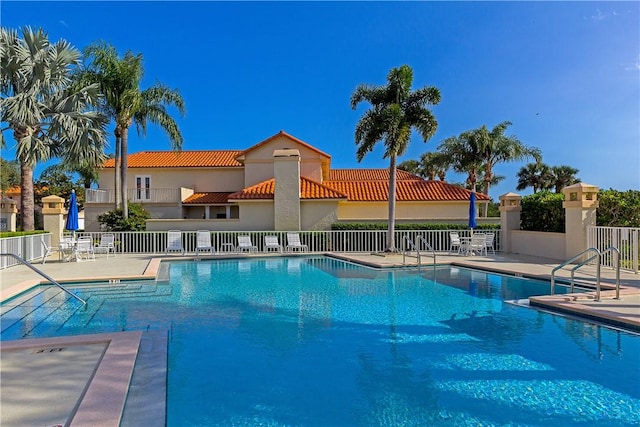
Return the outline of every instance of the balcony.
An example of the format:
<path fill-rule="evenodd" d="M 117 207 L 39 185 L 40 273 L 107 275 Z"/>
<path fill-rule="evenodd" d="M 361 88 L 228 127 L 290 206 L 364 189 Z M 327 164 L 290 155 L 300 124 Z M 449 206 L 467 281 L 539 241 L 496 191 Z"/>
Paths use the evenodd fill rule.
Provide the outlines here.
<path fill-rule="evenodd" d="M 156 188 L 143 190 L 133 189 L 127 189 L 127 197 L 130 202 L 137 203 L 179 203 L 181 200 L 180 196 L 181 192 L 178 188 Z M 115 203 L 115 189 L 85 189 L 85 203 Z"/>

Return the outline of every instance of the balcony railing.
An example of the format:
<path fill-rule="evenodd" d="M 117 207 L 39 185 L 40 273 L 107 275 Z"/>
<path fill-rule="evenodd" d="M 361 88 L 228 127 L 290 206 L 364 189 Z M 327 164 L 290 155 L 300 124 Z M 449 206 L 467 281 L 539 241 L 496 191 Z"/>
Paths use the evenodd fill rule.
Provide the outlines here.
<path fill-rule="evenodd" d="M 127 189 L 127 197 L 129 201 L 139 203 L 176 203 L 180 202 L 180 189 L 172 188 L 156 188 L 142 191 L 137 189 Z M 85 189 L 85 203 L 115 203 L 115 189 Z"/>

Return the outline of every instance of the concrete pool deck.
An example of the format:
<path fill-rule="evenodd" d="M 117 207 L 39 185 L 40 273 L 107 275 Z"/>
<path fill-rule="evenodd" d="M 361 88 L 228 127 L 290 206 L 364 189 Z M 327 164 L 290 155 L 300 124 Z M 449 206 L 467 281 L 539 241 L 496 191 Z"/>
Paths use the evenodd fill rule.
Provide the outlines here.
<path fill-rule="evenodd" d="M 22 414 L 29 413 L 36 425 L 79 425 L 105 426 L 134 425 L 144 419 L 144 425 L 164 425 L 166 366 L 166 337 L 147 337 L 141 332 L 119 333 L 3 342 L 0 363 L 2 377 L 0 422 L 3 426 L 24 425 Z M 594 301 L 594 291 L 531 298 L 531 304 L 552 311 L 559 311 L 640 331 L 640 275 L 621 270 L 621 297 L 618 301 L 610 288 L 615 282 L 614 270 L 602 268 L 602 290 L 601 301 Z M 52 257 L 46 264 L 36 264 L 37 268 L 60 282 L 105 281 L 116 279 L 155 278 L 162 258 L 145 255 L 119 254 L 115 257 L 100 256 L 93 262 L 67 263 L 59 262 Z M 552 269 L 560 263 L 556 260 L 514 255 L 478 256 L 470 257 L 438 254 L 436 263 L 483 269 L 511 275 L 549 280 Z M 39 283 L 43 278 L 23 265 L 0 270 L 0 299 L 5 300 Z M 350 254 L 331 254 L 339 258 L 371 266 L 386 268 L 404 266 L 402 255 Z M 581 282 L 594 282 L 594 270 L 580 269 L 576 278 Z M 56 393 L 63 389 L 65 406 L 60 404 L 60 398 L 45 398 L 53 389 Z M 557 278 L 567 280 L 570 276 L 570 270 L 560 270 Z M 432 258 L 424 256 L 423 265 L 426 269 Z M 216 255 L 203 258 L 238 257 L 234 255 Z M 407 258 L 407 265 L 416 265 L 416 258 Z M 142 371 L 134 381 L 133 368 Z M 194 258 L 174 256 L 173 260 Z M 47 410 L 47 404 L 60 413 Z M 123 411 L 133 413 L 123 418 Z M 156 419 L 145 418 L 155 413 Z M 240 255 L 247 258 L 256 255 Z"/>

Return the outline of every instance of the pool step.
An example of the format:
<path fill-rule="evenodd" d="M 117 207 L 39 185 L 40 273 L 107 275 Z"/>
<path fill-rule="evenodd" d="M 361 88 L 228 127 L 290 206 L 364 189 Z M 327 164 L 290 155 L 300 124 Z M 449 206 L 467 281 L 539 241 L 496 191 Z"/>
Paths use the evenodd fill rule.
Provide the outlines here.
<path fill-rule="evenodd" d="M 19 339 L 30 335 L 41 336 L 50 335 L 63 328 L 84 328 L 101 308 L 106 300 L 142 297 L 159 297 L 171 295 L 173 289 L 167 284 L 156 284 L 156 282 L 147 281 L 128 284 L 100 284 L 79 286 L 69 289 L 87 301 L 87 306 L 82 305 L 58 288 L 46 286 L 36 288 L 31 292 L 13 299 L 10 303 L 2 306 L 3 312 L 0 316 L 2 340 Z M 23 326 L 28 324 L 28 329 Z"/>
<path fill-rule="evenodd" d="M 4 332 L 23 319 L 28 318 L 30 322 L 32 318 L 40 318 L 45 313 L 49 313 L 54 310 L 58 306 L 65 303 L 67 299 L 67 294 L 59 288 L 43 288 L 13 301 L 7 305 L 3 305 L 4 311 L 0 317 L 0 332 L 2 332 L 4 337 Z"/>

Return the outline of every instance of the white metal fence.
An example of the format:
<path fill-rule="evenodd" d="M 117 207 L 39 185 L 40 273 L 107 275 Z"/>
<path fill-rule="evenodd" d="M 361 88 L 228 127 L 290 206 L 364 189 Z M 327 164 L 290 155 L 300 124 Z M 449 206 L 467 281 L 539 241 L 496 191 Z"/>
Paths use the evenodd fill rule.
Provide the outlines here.
<path fill-rule="evenodd" d="M 593 247 L 601 251 L 613 246 L 617 248 L 620 252 L 620 266 L 622 269 L 631 270 L 638 274 L 639 270 L 639 244 L 640 228 L 620 227 L 590 226 L 587 229 L 587 248 Z M 611 267 L 615 267 L 615 254 L 611 251 L 603 255 L 601 262 L 603 266 Z"/>
<path fill-rule="evenodd" d="M 308 246 L 310 252 L 344 252 L 367 253 L 384 251 L 386 247 L 386 230 L 378 231 L 299 231 L 301 243 Z M 164 254 L 167 246 L 167 231 L 141 232 L 115 232 L 115 253 L 158 254 Z M 258 251 L 264 251 L 264 236 L 276 236 L 283 249 L 287 244 L 286 231 L 211 231 L 213 247 L 220 252 L 229 252 L 237 245 L 237 236 L 250 236 L 252 243 L 258 247 Z M 44 250 L 42 240 L 50 247 L 51 235 L 47 234 L 4 238 L 0 239 L 0 253 L 13 253 L 29 261 L 37 260 L 42 257 Z M 436 252 L 445 252 L 451 250 L 449 232 L 455 231 L 464 236 L 470 233 L 465 230 L 396 230 L 395 235 L 395 246 L 401 251 L 405 246 L 404 236 L 408 236 L 416 244 L 420 235 Z M 182 236 L 183 245 L 187 253 L 194 253 L 196 246 L 196 231 L 183 231 Z M 101 236 L 105 232 L 77 232 L 76 237 L 90 236 L 95 245 L 99 244 Z M 17 261 L 7 257 L 0 257 L 0 268 L 5 268 L 17 264 Z M 496 233 L 495 249 L 500 250 L 501 234 L 499 230 L 491 230 Z"/>
<path fill-rule="evenodd" d="M 51 239 L 51 234 L 40 234 L 24 236 L 10 237 L 0 239 L 0 253 L 12 253 L 21 257 L 28 261 L 33 261 L 42 258 L 44 251 L 43 240 L 48 245 L 50 245 Z M 19 264 L 17 260 L 7 257 L 0 257 L 0 269 Z"/>

